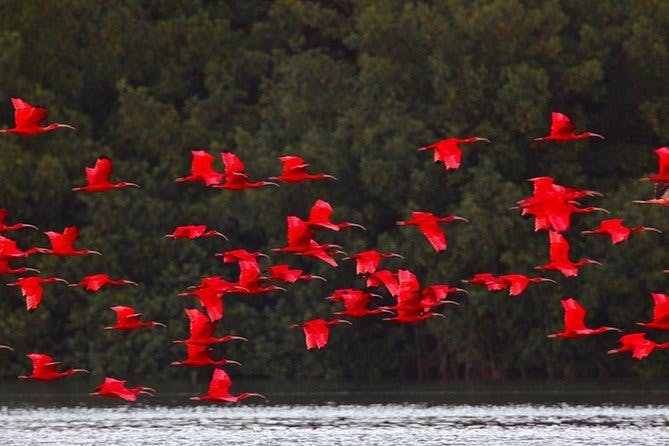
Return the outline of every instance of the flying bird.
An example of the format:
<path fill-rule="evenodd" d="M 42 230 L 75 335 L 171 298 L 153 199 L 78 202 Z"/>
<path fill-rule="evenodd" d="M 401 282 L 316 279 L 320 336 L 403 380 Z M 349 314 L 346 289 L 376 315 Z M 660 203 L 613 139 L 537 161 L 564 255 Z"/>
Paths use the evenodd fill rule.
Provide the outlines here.
<path fill-rule="evenodd" d="M 125 306 L 114 306 L 110 309 L 115 312 L 117 319 L 116 325 L 104 327 L 106 329 L 111 329 L 125 331 L 129 331 L 142 328 L 147 328 L 155 326 L 166 327 L 166 325 L 162 323 L 153 321 L 139 321 L 142 314 L 137 312 L 133 307 Z"/>
<path fill-rule="evenodd" d="M 220 183 L 224 176 L 225 175 L 213 169 L 213 164 L 215 160 L 214 156 L 203 150 L 191 150 L 192 155 L 191 168 L 191 174 L 183 177 L 177 178 L 175 182 L 202 182 L 207 186 L 212 186 Z"/>
<path fill-rule="evenodd" d="M 4 208 L 0 208 L 0 232 L 5 232 L 17 230 L 25 228 L 31 228 L 37 230 L 39 229 L 32 224 L 20 223 L 16 223 L 9 225 L 5 223 L 6 220 L 9 215 L 9 211 Z"/>
<path fill-rule="evenodd" d="M 165 235 L 165 238 L 180 239 L 184 238 L 191 240 L 197 238 L 216 236 L 222 237 L 228 240 L 227 236 L 220 232 L 215 230 L 207 230 L 206 225 L 187 225 L 183 226 L 178 226 L 174 229 L 173 233 Z"/>
<path fill-rule="evenodd" d="M 54 361 L 52 357 L 46 354 L 32 353 L 27 355 L 27 356 L 32 362 L 33 369 L 31 375 L 20 375 L 18 379 L 26 379 L 47 382 L 70 376 L 76 373 L 89 373 L 89 371 L 85 369 L 76 369 L 70 368 L 59 372 L 57 369 L 61 363 Z"/>
<path fill-rule="evenodd" d="M 330 220 L 334 212 L 332 206 L 326 201 L 318 199 L 312 207 L 310 211 L 309 216 L 306 223 L 309 228 L 318 228 L 327 229 L 335 231 L 350 227 L 354 227 L 365 230 L 366 228 L 358 223 L 346 222 L 335 223 Z"/>
<path fill-rule="evenodd" d="M 658 173 L 649 177 L 640 178 L 643 181 L 651 181 L 659 184 L 657 186 L 664 185 L 666 191 L 667 184 L 669 181 L 669 147 L 662 147 L 654 150 L 654 151 L 658 157 Z"/>
<path fill-rule="evenodd" d="M 556 112 L 552 112 L 551 117 L 551 123 L 550 134 L 545 137 L 535 138 L 534 141 L 540 141 L 565 142 L 577 140 L 581 140 L 593 137 L 597 138 L 604 139 L 602 135 L 586 131 L 578 134 L 574 133 L 576 128 L 572 121 L 564 114 Z"/>
<path fill-rule="evenodd" d="M 641 226 L 633 227 L 626 227 L 623 223 L 623 219 L 608 219 L 601 221 L 599 227 L 593 230 L 587 230 L 580 232 L 583 234 L 601 234 L 609 236 L 613 244 L 618 244 L 627 240 L 632 233 L 636 233 L 644 231 L 654 231 L 660 233 L 662 232 L 659 228 Z"/>
<path fill-rule="evenodd" d="M 632 357 L 639 360 L 643 359 L 649 355 L 655 348 L 664 349 L 669 349 L 669 342 L 661 343 L 657 343 L 646 338 L 646 334 L 638 332 L 639 333 L 632 333 L 621 336 L 618 342 L 622 345 L 619 348 L 610 350 L 606 353 L 613 354 L 630 351 L 632 353 Z"/>
<path fill-rule="evenodd" d="M 301 328 L 304 333 L 306 346 L 308 350 L 315 349 L 322 349 L 327 345 L 329 338 L 330 326 L 341 324 L 345 324 L 352 325 L 350 321 L 339 319 L 335 319 L 327 321 L 323 319 L 313 319 L 297 324 L 293 324 L 290 328 Z"/>
<path fill-rule="evenodd" d="M 569 259 L 569 244 L 563 236 L 557 232 L 553 231 L 549 231 L 549 240 L 550 244 L 549 251 L 549 256 L 550 260 L 547 264 L 535 267 L 535 269 L 546 270 L 557 270 L 567 277 L 574 277 L 578 275 L 578 267 L 588 264 L 601 264 L 600 262 L 587 258 L 583 258 L 575 262 Z"/>
<path fill-rule="evenodd" d="M 472 136 L 467 138 L 447 138 L 417 149 L 420 151 L 433 150 L 435 163 L 442 162 L 447 170 L 450 169 L 458 169 L 461 163 L 462 151 L 459 144 L 468 144 L 478 142 L 484 142 L 491 143 L 490 139 Z"/>
<path fill-rule="evenodd" d="M 575 339 L 603 333 L 609 331 L 621 331 L 620 329 L 606 326 L 602 326 L 596 329 L 587 328 L 584 321 L 586 315 L 586 311 L 574 298 L 566 298 L 561 301 L 564 311 L 564 328 L 562 332 L 546 335 L 550 338 Z"/>
<path fill-rule="evenodd" d="M 447 223 L 458 220 L 461 221 L 468 222 L 468 220 L 462 217 L 452 215 L 448 215 L 443 217 L 438 217 L 433 214 L 428 212 L 414 211 L 411 218 L 405 221 L 398 221 L 396 225 L 413 225 L 418 227 L 436 251 L 441 251 L 446 250 L 447 246 L 446 237 L 444 231 L 439 227 L 439 223 Z"/>
<path fill-rule="evenodd" d="M 11 268 L 9 264 L 9 260 L 0 260 L 0 275 L 5 274 L 18 274 L 28 272 L 34 272 L 39 274 L 41 272 L 38 270 L 33 268 L 23 267 L 15 268 Z"/>
<path fill-rule="evenodd" d="M 295 156 L 283 156 L 279 158 L 283 166 L 282 175 L 268 178 L 271 180 L 277 180 L 288 183 L 297 183 L 309 180 L 320 180 L 328 178 L 330 179 L 337 180 L 334 176 L 322 173 L 311 174 L 306 172 L 306 171 L 309 166 L 302 157 Z"/>
<path fill-rule="evenodd" d="M 228 335 L 221 337 L 215 337 L 214 333 L 216 329 L 216 325 L 203 313 L 196 309 L 184 309 L 189 319 L 189 324 L 190 338 L 183 340 L 176 340 L 172 343 L 177 343 L 194 344 L 206 346 L 213 344 L 228 342 L 234 340 L 248 341 L 246 338 L 238 336 Z"/>
<path fill-rule="evenodd" d="M 187 353 L 187 358 L 181 361 L 172 362 L 171 365 L 178 366 L 184 365 L 182 366 L 202 367 L 223 365 L 230 364 L 241 365 L 239 362 L 226 359 L 221 359 L 215 360 L 211 358 L 211 353 L 215 350 L 205 345 L 186 343 Z"/>
<path fill-rule="evenodd" d="M 139 188 L 140 186 L 135 183 L 126 182 L 110 183 L 109 179 L 113 171 L 113 165 L 112 160 L 105 156 L 100 156 L 93 167 L 85 167 L 85 171 L 87 180 L 87 185 L 73 188 L 72 191 L 81 191 L 93 193 L 105 192 L 105 191 L 130 187 Z"/>
<path fill-rule="evenodd" d="M 648 328 L 660 330 L 669 330 L 669 294 L 667 294 L 656 292 L 650 292 L 654 302 L 654 308 L 651 322 L 641 322 L 636 324 Z"/>
<path fill-rule="evenodd" d="M 76 129 L 72 126 L 66 124 L 52 123 L 42 127 L 41 123 L 48 117 L 47 109 L 40 106 L 32 106 L 27 102 L 19 98 L 12 98 L 11 101 L 15 111 L 15 126 L 12 128 L 0 130 L 0 133 L 11 133 L 26 137 L 27 136 L 32 136 L 62 128 Z"/>
<path fill-rule="evenodd" d="M 269 186 L 280 187 L 277 183 L 266 181 L 250 182 L 249 177 L 245 172 L 245 166 L 239 157 L 233 153 L 229 152 L 224 152 L 221 154 L 225 167 L 225 172 L 224 174 L 225 182 L 212 187 L 231 190 L 241 190 L 253 188 L 259 188 Z"/>
<path fill-rule="evenodd" d="M 369 250 L 356 253 L 342 259 L 344 260 L 351 259 L 356 261 L 356 275 L 366 275 L 373 274 L 378 268 L 382 259 L 393 257 L 404 259 L 402 255 L 391 252 L 381 252 L 374 250 Z"/>
<path fill-rule="evenodd" d="M 21 288 L 21 292 L 26 301 L 26 307 L 28 311 L 33 311 L 40 307 L 44 291 L 43 285 L 49 283 L 58 282 L 69 283 L 64 279 L 55 277 L 43 278 L 35 276 L 19 278 L 16 282 L 6 284 L 9 286 L 16 286 Z"/>
<path fill-rule="evenodd" d="M 219 402 L 232 403 L 238 403 L 247 398 L 252 397 L 259 397 L 265 399 L 265 398 L 262 394 L 245 392 L 238 395 L 233 395 L 229 392 L 232 382 L 228 374 L 222 369 L 216 368 L 213 373 L 213 375 L 208 388 L 207 394 L 200 396 L 191 397 L 190 400 L 198 400 Z"/>
<path fill-rule="evenodd" d="M 276 264 L 265 269 L 271 274 L 264 279 L 269 280 L 279 281 L 287 283 L 294 283 L 299 280 L 305 281 L 312 280 L 318 280 L 327 281 L 324 277 L 316 275 L 307 274 L 303 274 L 303 271 L 299 269 L 293 269 L 287 264 Z"/>
<path fill-rule="evenodd" d="M 74 249 L 74 244 L 79 236 L 78 228 L 74 226 L 69 226 L 64 228 L 62 233 L 55 232 L 53 231 L 45 232 L 49 239 L 51 244 L 51 249 L 43 248 L 31 248 L 32 251 L 46 254 L 50 254 L 61 257 L 70 256 L 80 256 L 92 254 L 98 255 L 102 255 L 100 252 L 86 249 L 78 250 Z"/>
<path fill-rule="evenodd" d="M 392 311 L 381 308 L 376 308 L 372 309 L 368 308 L 372 298 L 377 295 L 359 290 L 351 289 L 345 289 L 341 290 L 336 290 L 337 292 L 328 298 L 329 300 L 342 302 L 344 304 L 345 310 L 333 313 L 339 316 L 345 316 L 359 318 L 377 314 L 386 313 L 392 314 Z"/>
<path fill-rule="evenodd" d="M 126 381 L 108 377 L 106 377 L 103 383 L 96 388 L 94 392 L 88 394 L 90 395 L 121 399 L 132 402 L 136 401 L 138 395 L 143 394 L 154 396 L 155 390 L 149 387 L 141 386 L 129 388 L 125 385 Z"/>
<path fill-rule="evenodd" d="M 19 249 L 16 241 L 12 239 L 0 235 L 0 261 L 9 261 L 15 259 L 21 258 L 25 258 L 31 255 L 41 248 L 31 248 L 26 251 Z"/>
<path fill-rule="evenodd" d="M 130 280 L 122 279 L 111 279 L 109 275 L 103 273 L 101 274 L 87 275 L 78 283 L 68 285 L 71 287 L 81 287 L 90 292 L 96 292 L 106 286 L 114 286 L 131 285 L 138 286 L 138 283 Z"/>

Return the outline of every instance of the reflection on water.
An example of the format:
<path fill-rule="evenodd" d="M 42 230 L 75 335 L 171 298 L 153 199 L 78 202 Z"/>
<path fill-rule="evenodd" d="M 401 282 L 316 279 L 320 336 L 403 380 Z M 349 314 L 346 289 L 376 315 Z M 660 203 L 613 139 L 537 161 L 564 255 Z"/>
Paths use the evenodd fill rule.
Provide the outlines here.
<path fill-rule="evenodd" d="M 0 445 L 137 445 L 152 444 L 190 446 L 209 445 L 310 445 L 492 445 L 669 445 L 669 394 L 666 386 L 657 383 L 646 386 L 569 386 L 545 384 L 520 388 L 501 385 L 445 388 L 441 385 L 389 389 L 343 389 L 337 386 L 279 387 L 245 382 L 240 388 L 261 391 L 269 397 L 269 403 L 248 401 L 238 406 L 188 403 L 187 397 L 198 393 L 189 386 L 164 391 L 156 398 L 132 405 L 105 399 L 86 397 L 86 389 L 65 382 L 61 387 L 46 385 L 28 386 L 0 385 Z"/>

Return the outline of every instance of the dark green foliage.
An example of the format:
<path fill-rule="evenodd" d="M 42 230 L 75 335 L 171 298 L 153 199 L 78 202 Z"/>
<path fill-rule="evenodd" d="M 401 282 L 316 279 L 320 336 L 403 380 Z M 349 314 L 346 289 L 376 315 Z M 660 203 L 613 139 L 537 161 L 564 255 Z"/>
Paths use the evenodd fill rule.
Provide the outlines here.
<path fill-rule="evenodd" d="M 548 259 L 547 234 L 533 232 L 533 222 L 508 209 L 532 191 L 528 177 L 551 175 L 562 185 L 604 191 L 605 197 L 587 203 L 607 208 L 631 225 L 666 227 L 667 209 L 632 205 L 631 200 L 651 197 L 651 186 L 637 181 L 657 167 L 652 149 L 667 142 L 669 7 L 664 2 L 499 1 L 399 2 L 363 1 L 131 1 L 107 7 L 79 0 L 55 2 L 16 2 L 0 7 L 0 121 L 5 128 L 14 120 L 9 99 L 14 95 L 49 108 L 50 120 L 76 125 L 77 133 L 64 130 L 27 139 L 4 134 L 0 141 L 0 207 L 9 208 L 15 220 L 35 223 L 45 232 L 76 224 L 82 231 L 78 246 L 103 251 L 103 258 L 63 259 L 40 256 L 22 262 L 75 282 L 85 275 L 103 272 L 137 281 L 142 286 L 108 289 L 92 295 L 59 284 L 47 285 L 43 306 L 29 315 L 17 289 L 5 288 L 0 301 L 0 342 L 15 346 L 17 353 L 0 352 L 0 376 L 11 379 L 29 367 L 23 355 L 39 350 L 72 365 L 90 368 L 95 375 L 148 375 L 160 379 L 206 378 L 207 373 L 168 366 L 185 355 L 185 347 L 170 343 L 187 335 L 185 308 L 198 306 L 193 298 L 176 296 L 203 276 L 220 275 L 232 280 L 239 270 L 216 259 L 214 253 L 237 247 L 265 251 L 285 244 L 285 215 L 305 216 L 318 197 L 332 202 L 338 219 L 363 223 L 369 230 L 322 234 L 318 240 L 342 244 L 350 253 L 369 248 L 401 252 L 407 259 L 385 261 L 389 269 L 410 268 L 424 284 L 456 284 L 478 272 L 531 274 Z M 600 236 L 581 237 L 578 231 L 596 226 L 602 215 L 576 216 L 568 234 L 574 260 L 586 255 L 604 264 L 585 268 L 575 280 L 551 275 L 559 284 L 531 285 L 525 294 L 514 299 L 473 287 L 457 306 L 443 308 L 446 318 L 406 327 L 369 318 L 333 328 L 326 350 L 306 352 L 302 333 L 289 325 L 342 308 L 323 299 L 337 288 L 365 286 L 348 261 L 336 270 L 312 259 L 273 253 L 273 263 L 290 263 L 329 280 L 289 285 L 287 293 L 226 297 L 222 331 L 249 337 L 250 342 L 216 346 L 216 356 L 236 359 L 244 364 L 232 374 L 283 379 L 399 379 L 536 377 L 667 376 L 666 352 L 657 352 L 638 365 L 627 356 L 606 356 L 617 340 L 614 334 L 571 342 L 545 338 L 562 327 L 561 297 L 574 296 L 588 308 L 588 323 L 613 325 L 631 331 L 651 316 L 650 291 L 667 291 L 667 235 L 646 232 L 615 248 Z M 173 180 L 188 173 L 191 149 L 205 149 L 219 158 L 220 151 L 233 151 L 243 159 L 253 180 L 280 173 L 279 155 L 302 155 L 316 172 L 333 173 L 339 180 L 241 192 L 219 191 Z M 472 222 L 447 225 L 449 250 L 436 254 L 417 229 L 395 226 L 414 210 L 465 216 Z M 116 178 L 139 183 L 142 189 L 88 195 L 69 191 L 85 182 L 84 170 L 102 153 L 114 159 Z M 494 143 L 465 146 L 461 169 L 448 172 L 417 148 L 447 136 L 488 136 Z M 547 134 L 551 110 L 567 113 L 579 127 L 607 135 L 605 141 L 547 144 L 532 143 L 533 138 Z M 167 328 L 126 334 L 102 330 L 115 321 L 110 305 L 133 305 L 148 318 L 167 323 Z M 217 238 L 189 242 L 162 238 L 177 225 L 203 223 L 227 233 L 230 243 Z M 27 230 L 12 234 L 22 247 L 47 245 L 43 235 Z M 667 335 L 652 333 L 661 342 Z"/>

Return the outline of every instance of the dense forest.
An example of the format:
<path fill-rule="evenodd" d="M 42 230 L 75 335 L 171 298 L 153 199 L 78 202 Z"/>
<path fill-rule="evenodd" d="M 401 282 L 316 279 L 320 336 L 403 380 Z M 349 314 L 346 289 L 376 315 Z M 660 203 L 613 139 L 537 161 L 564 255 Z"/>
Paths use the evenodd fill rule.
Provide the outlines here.
<path fill-rule="evenodd" d="M 633 205 L 632 200 L 652 198 L 652 185 L 638 179 L 658 170 L 654 149 L 669 142 L 669 83 L 669 3 L 661 1 L 383 1 L 247 1 L 129 1 L 107 4 L 78 0 L 52 2 L 26 1 L 0 3 L 0 127 L 11 127 L 14 119 L 10 98 L 17 97 L 49 108 L 49 120 L 77 127 L 29 138 L 0 134 L 0 206 L 11 210 L 10 221 L 32 222 L 43 231 L 79 226 L 79 246 L 101 251 L 104 255 L 62 259 L 42 254 L 19 262 L 76 283 L 83 275 L 103 272 L 137 281 L 141 286 L 106 289 L 93 295 L 64 285 L 49 285 L 39 310 L 28 312 L 17 288 L 0 289 L 0 341 L 17 349 L 0 355 L 0 376 L 10 380 L 29 369 L 28 352 L 46 352 L 69 365 L 89 368 L 94 376 L 151 377 L 158 379 L 209 379 L 210 371 L 191 371 L 168 365 L 184 356 L 185 348 L 170 342 L 188 335 L 184 308 L 198 306 L 195 299 L 176 296 L 204 276 L 220 275 L 232 281 L 239 272 L 213 255 L 234 247 L 266 252 L 272 257 L 261 264 L 288 263 L 329 280 L 290 284 L 287 291 L 255 296 L 228 295 L 220 332 L 244 335 L 250 342 L 217 347 L 217 355 L 239 360 L 244 366 L 228 370 L 234 375 L 283 379 L 446 379 L 660 377 L 669 373 L 667 351 L 658 351 L 642 361 L 605 353 L 617 344 L 616 333 L 572 341 L 546 338 L 562 328 L 561 298 L 573 296 L 588 309 L 587 323 L 637 331 L 652 315 L 651 291 L 668 291 L 667 234 L 642 233 L 615 247 L 605 238 L 581 236 L 580 231 L 596 227 L 603 214 L 576 215 L 567 236 L 575 259 L 586 256 L 603 262 L 583 269 L 576 279 L 542 271 L 558 283 L 532 286 L 519 298 L 468 285 L 459 305 L 440 309 L 447 317 L 405 326 L 370 317 L 333 329 L 328 347 L 307 352 L 302 334 L 289 325 L 315 317 L 328 317 L 342 306 L 323 299 L 338 288 L 366 288 L 349 260 L 334 269 L 320 261 L 269 251 L 285 245 L 287 214 L 305 217 L 316 198 L 330 201 L 338 219 L 363 223 L 368 230 L 349 229 L 318 236 L 353 253 L 367 248 L 402 253 L 406 259 L 387 259 L 384 268 L 413 270 L 423 284 L 448 283 L 457 286 L 477 272 L 537 274 L 534 268 L 548 260 L 548 236 L 510 207 L 533 192 L 530 177 L 553 176 L 558 184 L 601 191 L 605 196 L 586 200 L 588 205 L 604 207 L 628 223 L 668 229 L 666 207 Z M 332 173 L 338 179 L 239 192 L 174 181 L 189 173 L 192 149 L 212 152 L 221 171 L 220 151 L 235 151 L 253 179 L 279 175 L 281 155 L 302 155 L 316 172 Z M 395 225 L 416 210 L 467 217 L 471 223 L 448 225 L 448 250 L 437 254 L 417 229 Z M 90 194 L 70 191 L 85 181 L 84 169 L 104 154 L 114 161 L 116 178 L 139 183 L 141 188 Z M 488 137 L 493 143 L 465 146 L 461 168 L 449 171 L 417 148 L 446 137 Z M 532 142 L 549 131 L 552 110 L 568 114 L 580 129 L 602 133 L 607 139 L 558 144 Z M 130 305 L 168 327 L 123 334 L 102 329 L 114 322 L 111 305 Z M 188 241 L 164 239 L 177 225 L 204 223 L 230 237 Z M 23 247 L 46 246 L 49 240 L 39 231 L 24 230 L 9 234 Z M 651 339 L 668 341 L 666 333 L 649 331 Z"/>

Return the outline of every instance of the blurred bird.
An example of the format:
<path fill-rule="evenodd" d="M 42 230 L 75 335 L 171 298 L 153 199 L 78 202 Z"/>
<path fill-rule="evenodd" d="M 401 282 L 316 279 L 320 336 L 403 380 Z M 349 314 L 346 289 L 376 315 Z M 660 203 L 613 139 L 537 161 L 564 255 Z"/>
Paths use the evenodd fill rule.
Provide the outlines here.
<path fill-rule="evenodd" d="M 553 231 L 549 231 L 549 238 L 550 244 L 549 251 L 550 263 L 535 267 L 535 269 L 546 270 L 555 270 L 560 271 L 565 277 L 574 277 L 578 275 L 578 267 L 588 264 L 594 264 L 601 265 L 601 263 L 592 259 L 584 258 L 574 262 L 569 259 L 569 245 L 566 239 L 558 233 Z"/>
<path fill-rule="evenodd" d="M 388 313 L 392 314 L 392 311 L 381 308 L 368 309 L 370 303 L 373 296 L 378 296 L 373 294 L 359 290 L 350 289 L 348 290 L 336 290 L 338 293 L 332 295 L 327 299 L 334 301 L 342 301 L 345 307 L 345 310 L 333 313 L 339 316 L 345 316 L 359 318 L 382 313 Z"/>
<path fill-rule="evenodd" d="M 235 340 L 248 341 L 244 337 L 229 335 L 221 337 L 215 337 L 214 334 L 216 327 L 214 323 L 203 313 L 196 309 L 184 309 L 189 319 L 189 324 L 190 338 L 183 340 L 176 340 L 172 343 L 180 343 L 201 345 L 206 346 L 212 344 L 223 343 Z"/>
<path fill-rule="evenodd" d="M 106 274 L 102 273 L 102 274 L 87 275 L 79 282 L 75 284 L 69 284 L 70 287 L 81 287 L 90 292 L 96 292 L 106 286 L 116 286 L 129 285 L 140 286 L 136 282 L 124 279 L 112 279 Z"/>
<path fill-rule="evenodd" d="M 31 248 L 31 251 L 37 252 L 45 254 L 50 254 L 61 257 L 70 256 L 79 256 L 93 254 L 98 255 L 102 255 L 100 252 L 86 249 L 80 250 L 74 250 L 74 244 L 79 236 L 78 228 L 74 226 L 69 226 L 64 228 L 62 233 L 55 232 L 53 231 L 45 232 L 49 239 L 51 244 L 51 249 L 43 248 Z"/>
<path fill-rule="evenodd" d="M 642 322 L 636 324 L 649 328 L 660 330 L 669 330 L 669 295 L 656 292 L 650 292 L 654 302 L 654 308 L 651 322 L 642 323 Z"/>
<path fill-rule="evenodd" d="M 186 344 L 187 352 L 187 358 L 181 361 L 172 362 L 171 365 L 177 366 L 184 365 L 182 366 L 202 367 L 223 365 L 230 364 L 241 365 L 239 362 L 226 359 L 221 359 L 215 360 L 211 358 L 211 353 L 215 350 L 204 345 L 188 343 Z"/>
<path fill-rule="evenodd" d="M 328 345 L 330 326 L 341 324 L 345 324 L 352 325 L 350 321 L 339 319 L 335 319 L 327 321 L 322 319 L 313 319 L 297 324 L 293 324 L 290 328 L 301 328 L 304 333 L 306 346 L 308 350 L 315 349 L 321 349 Z"/>
<path fill-rule="evenodd" d="M 311 180 L 320 180 L 328 178 L 330 179 L 337 180 L 334 176 L 322 173 L 312 174 L 305 172 L 309 166 L 302 157 L 295 156 L 283 156 L 279 158 L 283 166 L 282 175 L 268 178 L 271 180 L 277 180 L 289 183 L 296 183 Z"/>
<path fill-rule="evenodd" d="M 36 353 L 32 353 L 27 355 L 27 356 L 32 362 L 33 369 L 31 375 L 21 375 L 17 377 L 20 379 L 27 379 L 46 382 L 55 380 L 69 376 L 79 372 L 88 373 L 90 372 L 85 369 L 75 369 L 71 368 L 58 372 L 57 368 L 62 363 L 53 361 L 53 358 L 45 354 Z"/>
<path fill-rule="evenodd" d="M 665 191 L 669 180 L 669 147 L 662 147 L 654 150 L 654 151 L 658 157 L 658 173 L 649 177 L 641 178 L 641 181 L 651 181 L 659 184 L 657 186 L 665 185 Z"/>
<path fill-rule="evenodd" d="M 430 311 L 435 307 L 445 304 L 457 304 L 456 302 L 444 300 L 438 297 L 447 295 L 449 291 L 443 289 L 434 288 L 429 292 L 423 295 L 420 284 L 414 273 L 408 270 L 398 270 L 398 278 L 399 290 L 397 294 L 397 304 L 393 306 L 385 306 L 379 308 L 398 311 L 396 315 L 390 318 L 384 318 L 383 320 L 406 324 L 413 324 L 434 317 L 445 317 L 443 314 Z"/>
<path fill-rule="evenodd" d="M 450 169 L 458 169 L 461 163 L 462 153 L 460 146 L 460 144 L 466 144 L 478 142 L 484 142 L 491 143 L 490 139 L 472 136 L 474 137 L 462 138 L 447 138 L 417 149 L 420 151 L 433 150 L 434 154 L 434 162 L 437 163 L 442 162 L 447 170 Z"/>
<path fill-rule="evenodd" d="M 441 251 L 446 250 L 447 246 L 446 237 L 444 231 L 439 227 L 438 223 L 448 223 L 457 220 L 466 222 L 470 222 L 468 220 L 462 217 L 450 215 L 442 217 L 438 217 L 431 213 L 427 212 L 413 211 L 411 219 L 404 221 L 398 221 L 396 225 L 413 225 L 418 227 L 425 236 L 436 251 Z"/>
<path fill-rule="evenodd" d="M 264 395 L 257 393 L 251 393 L 247 392 L 237 395 L 231 395 L 229 391 L 232 384 L 232 382 L 228 374 L 222 369 L 214 369 L 213 375 L 208 388 L 207 394 L 189 398 L 192 400 L 199 400 L 232 403 L 238 403 L 247 398 L 252 397 L 259 397 L 265 399 Z"/>
<path fill-rule="evenodd" d="M 141 386 L 131 388 L 125 387 L 126 380 L 120 380 L 108 377 L 106 377 L 103 383 L 97 387 L 95 391 L 89 394 L 89 395 L 123 399 L 127 401 L 134 402 L 140 394 L 145 394 L 150 396 L 154 396 L 155 390 L 149 387 Z"/>
<path fill-rule="evenodd" d="M 385 285 L 384 286 L 392 296 L 396 297 L 399 293 L 399 289 L 398 274 L 392 272 L 388 270 L 378 270 L 368 276 L 366 282 L 367 287 L 377 287 L 381 285 Z"/>
<path fill-rule="evenodd" d="M 139 320 L 143 313 L 138 313 L 133 307 L 125 306 L 114 306 L 110 309 L 116 313 L 117 320 L 116 324 L 112 326 L 104 327 L 106 329 L 111 329 L 125 331 L 129 331 L 142 328 L 149 328 L 155 326 L 166 327 L 166 325 L 162 323 L 153 321 L 141 321 Z"/>
<path fill-rule="evenodd" d="M 358 252 L 342 259 L 343 260 L 351 259 L 356 261 L 356 275 L 364 275 L 373 274 L 379 266 L 382 259 L 385 258 L 395 257 L 405 259 L 402 255 L 390 252 L 381 252 L 374 250 L 368 250 L 366 251 Z"/>
<path fill-rule="evenodd" d="M 26 307 L 28 311 L 33 311 L 40 307 L 44 291 L 43 285 L 49 283 L 58 282 L 69 283 L 64 279 L 53 277 L 43 278 L 35 276 L 19 278 L 16 282 L 6 284 L 9 286 L 16 286 L 21 288 L 22 295 L 26 300 Z"/>
<path fill-rule="evenodd" d="M 52 123 L 41 127 L 41 123 L 49 116 L 46 108 L 39 106 L 32 106 L 27 102 L 19 98 L 12 98 L 11 101 L 15 111 L 15 126 L 12 128 L 0 130 L 0 133 L 11 133 L 26 137 L 40 134 L 46 132 L 55 130 L 59 128 L 66 128 L 74 130 L 76 129 L 70 125 L 57 123 Z"/>
<path fill-rule="evenodd" d="M 191 150 L 192 155 L 191 168 L 191 174 L 187 176 L 178 178 L 174 181 L 179 182 L 202 182 L 207 186 L 212 186 L 220 183 L 224 176 L 223 174 L 214 170 L 213 165 L 215 157 L 207 152 L 202 150 Z"/>
<path fill-rule="evenodd" d="M 113 165 L 111 159 L 105 156 L 101 156 L 97 160 L 94 167 L 85 167 L 85 171 L 87 179 L 87 185 L 73 188 L 72 191 L 81 191 L 93 193 L 103 192 L 114 189 L 119 189 L 129 187 L 139 188 L 139 184 L 126 182 L 112 183 L 109 182 L 109 178 L 113 172 Z"/>
<path fill-rule="evenodd" d="M 174 230 L 172 234 L 165 235 L 165 238 L 179 239 L 183 238 L 192 240 L 196 238 L 216 236 L 222 237 L 228 240 L 227 236 L 220 232 L 215 230 L 207 230 L 206 225 L 187 225 L 183 226 L 177 226 Z"/>
<path fill-rule="evenodd" d="M 632 357 L 639 360 L 643 359 L 649 355 L 655 348 L 664 349 L 669 349 L 669 342 L 659 344 L 646 338 L 646 334 L 638 332 L 639 333 L 632 333 L 621 336 L 618 342 L 622 345 L 619 348 L 610 350 L 606 353 L 610 354 L 614 354 L 628 351 L 632 352 Z"/>
<path fill-rule="evenodd" d="M 31 228 L 37 230 L 39 229 L 35 226 L 30 224 L 22 223 L 16 223 L 9 225 L 5 223 L 6 220 L 9 215 L 9 210 L 2 208 L 0 208 L 0 232 L 5 232 L 17 230 L 25 228 Z"/>
<path fill-rule="evenodd" d="M 349 227 L 354 227 L 365 230 L 366 228 L 360 224 L 348 222 L 334 223 L 330 220 L 334 212 L 331 205 L 326 201 L 320 199 L 315 202 L 310 211 L 308 219 L 306 223 L 309 228 L 318 228 L 327 229 L 335 231 L 339 231 L 341 229 Z"/>
<path fill-rule="evenodd" d="M 552 112 L 551 117 L 551 123 L 550 134 L 545 137 L 535 138 L 534 141 L 540 141 L 565 142 L 585 139 L 593 137 L 604 139 L 602 135 L 586 131 L 578 134 L 574 133 L 576 128 L 572 121 L 564 114 L 556 112 Z"/>
<path fill-rule="evenodd" d="M 302 270 L 298 269 L 291 269 L 290 265 L 286 264 L 279 264 L 268 267 L 266 270 L 271 274 L 264 279 L 269 280 L 279 281 L 287 283 L 294 283 L 299 280 L 305 281 L 312 280 L 318 280 L 327 281 L 324 277 L 316 275 L 304 274 Z"/>
<path fill-rule="evenodd" d="M 550 338 L 574 339 L 603 333 L 609 331 L 616 331 L 620 332 L 621 330 L 613 327 L 603 326 L 596 329 L 587 328 L 584 322 L 586 311 L 574 298 L 566 298 L 561 301 L 564 311 L 564 328 L 562 332 L 546 335 Z"/>
<path fill-rule="evenodd" d="M 225 171 L 224 176 L 226 182 L 212 186 L 215 188 L 219 188 L 231 190 L 242 190 L 252 188 L 259 188 L 269 186 L 279 187 L 280 186 L 276 183 L 265 181 L 249 182 L 249 177 L 245 172 L 245 166 L 239 157 L 233 153 L 229 152 L 222 153 L 222 157 L 225 167 Z"/>
<path fill-rule="evenodd" d="M 661 230 L 653 227 L 638 226 L 630 228 L 623 225 L 623 219 L 608 219 L 601 221 L 599 227 L 593 230 L 589 230 L 581 231 L 582 234 L 602 234 L 610 236 L 611 242 L 614 244 L 618 244 L 628 239 L 631 234 L 646 231 L 654 231 L 659 233 L 663 232 Z"/>

